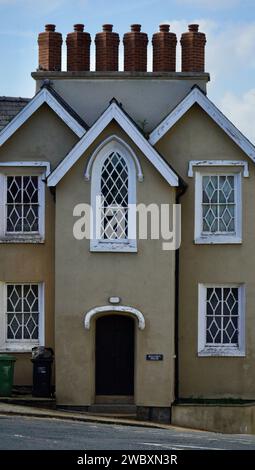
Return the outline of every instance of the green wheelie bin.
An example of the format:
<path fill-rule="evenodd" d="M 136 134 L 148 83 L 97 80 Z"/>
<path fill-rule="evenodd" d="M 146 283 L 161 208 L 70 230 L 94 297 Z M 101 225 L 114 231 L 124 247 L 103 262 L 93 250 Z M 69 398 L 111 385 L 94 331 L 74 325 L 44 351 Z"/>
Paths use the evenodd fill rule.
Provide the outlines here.
<path fill-rule="evenodd" d="M 14 356 L 9 355 L 5 354 L 3 355 L 0 354 L 0 396 L 11 396 L 12 392 L 13 384 L 14 366 L 16 359 Z"/>

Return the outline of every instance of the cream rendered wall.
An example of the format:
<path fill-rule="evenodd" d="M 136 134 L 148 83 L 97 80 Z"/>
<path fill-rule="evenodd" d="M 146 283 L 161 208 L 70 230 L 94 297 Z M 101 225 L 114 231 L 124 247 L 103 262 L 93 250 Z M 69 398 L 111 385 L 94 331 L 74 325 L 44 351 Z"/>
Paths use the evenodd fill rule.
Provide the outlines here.
<path fill-rule="evenodd" d="M 216 397 L 255 398 L 255 376 L 254 372 L 255 350 L 255 255 L 254 247 L 255 233 L 255 212 L 254 208 L 255 194 L 255 166 L 251 161 L 203 111 L 196 105 L 156 144 L 157 148 L 173 166 L 189 185 L 187 191 L 181 199 L 182 209 L 182 242 L 180 252 L 180 289 L 179 312 L 179 385 L 181 398 L 195 397 L 218 398 Z M 243 216 L 243 245 L 197 245 L 193 244 L 194 234 L 194 188 L 195 178 L 187 178 L 189 160 L 243 160 L 249 163 L 250 178 L 242 178 Z M 198 311 L 198 283 L 215 283 L 231 282 L 236 283 L 246 283 L 246 358 L 197 357 Z"/>
<path fill-rule="evenodd" d="M 109 296 L 120 296 L 121 304 L 137 308 L 143 313 L 146 323 L 145 331 L 139 330 L 136 322 L 135 381 L 135 404 L 140 405 L 169 406 L 174 398 L 174 286 L 175 252 L 162 251 L 161 240 L 139 241 L 137 253 L 90 253 L 88 240 L 77 241 L 73 236 L 73 209 L 76 204 L 90 202 L 90 183 L 84 180 L 84 171 L 86 163 L 93 150 L 109 135 L 116 134 L 120 136 L 131 145 L 140 160 L 144 174 L 144 182 L 137 182 L 137 201 L 146 203 L 173 203 L 175 199 L 175 189 L 170 187 L 116 124 L 112 123 L 97 139 L 94 143 L 56 186 L 56 320 L 55 326 L 56 338 L 56 388 L 58 404 L 67 405 L 89 405 L 95 401 L 95 319 L 89 331 L 84 329 L 84 316 L 92 307 L 107 305 Z M 144 360 L 147 353 L 164 353 L 164 361 L 155 363 Z"/>
<path fill-rule="evenodd" d="M 24 160 L 22 161 L 36 160 L 49 161 L 51 164 L 51 169 L 54 169 L 60 161 L 65 157 L 68 152 L 79 139 L 55 113 L 44 103 L 13 135 L 0 149 L 0 161 L 13 161 Z"/>
<path fill-rule="evenodd" d="M 45 219 L 45 243 L 35 244 L 27 243 L 0 243 L 0 282 L 45 282 L 45 335 L 46 345 L 54 348 L 54 260 L 55 238 L 55 208 L 54 197 L 46 186 L 45 191 L 46 204 Z M 0 148 L 0 172 L 1 170 L 1 161 L 34 161 L 41 160 L 51 162 L 53 167 L 65 156 L 75 142 L 77 138 L 61 120 L 45 104 Z M 15 385 L 30 385 L 32 381 L 32 374 L 31 353 L 26 354 L 14 352 L 17 359 L 15 366 L 15 376 L 14 381 Z"/>

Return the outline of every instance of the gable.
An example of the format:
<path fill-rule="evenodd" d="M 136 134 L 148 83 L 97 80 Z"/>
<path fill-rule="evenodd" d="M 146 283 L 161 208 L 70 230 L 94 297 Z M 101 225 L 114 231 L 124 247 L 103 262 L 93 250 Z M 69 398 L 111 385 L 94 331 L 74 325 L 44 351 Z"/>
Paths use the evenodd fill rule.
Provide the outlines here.
<path fill-rule="evenodd" d="M 51 186 L 57 186 L 56 185 L 90 146 L 101 133 L 114 119 L 118 124 L 130 138 L 133 142 L 142 152 L 171 186 L 179 186 L 179 179 L 176 173 L 150 144 L 145 138 L 137 127 L 128 116 L 117 104 L 115 100 L 113 100 L 110 105 L 91 128 L 86 133 L 65 158 L 51 174 L 48 178 L 48 185 Z"/>
<path fill-rule="evenodd" d="M 205 95 L 198 87 L 195 87 L 176 107 L 154 130 L 150 135 L 149 140 L 152 145 L 154 145 L 178 122 L 191 108 L 195 104 L 199 105 L 203 110 L 224 132 L 233 142 L 243 150 L 243 152 L 255 162 L 255 148 L 252 144 Z"/>
<path fill-rule="evenodd" d="M 169 184 L 165 181 L 157 170 L 146 157 L 143 153 L 140 148 L 136 146 L 132 140 L 118 124 L 118 123 L 113 120 L 99 135 L 65 174 L 58 183 L 61 187 L 64 185 L 68 186 L 67 180 L 74 181 L 76 178 L 76 182 L 75 186 L 77 191 L 78 180 L 82 180 L 82 187 L 90 194 L 91 181 L 93 169 L 93 165 L 101 148 L 104 149 L 107 145 L 109 143 L 119 141 L 121 145 L 126 146 L 128 152 L 135 156 L 134 164 L 135 163 L 137 186 L 137 190 L 141 187 L 140 182 L 144 182 L 150 194 L 155 196 L 154 191 L 156 187 L 162 186 L 162 191 L 169 195 Z M 89 181 L 89 185 L 85 183 Z"/>
<path fill-rule="evenodd" d="M 44 86 L 11 121 L 0 133 L 0 146 L 4 144 L 38 109 L 44 104 L 47 104 L 78 137 L 80 137 L 84 135 L 88 126 L 67 103 L 52 89 L 50 87 Z"/>
<path fill-rule="evenodd" d="M 55 113 L 47 104 L 43 104 L 0 148 L 0 161 L 25 161 L 29 160 L 34 161 L 49 161 L 52 168 L 56 167 L 59 162 L 66 154 L 77 142 L 78 138 Z"/>
<path fill-rule="evenodd" d="M 195 104 L 187 112 L 155 145 L 159 152 L 167 156 L 180 175 L 189 185 L 188 170 L 189 162 L 193 160 L 208 161 L 218 160 L 223 161 L 229 160 L 230 161 L 250 161 L 249 157 L 243 152 L 237 144 L 230 139 L 226 134 L 199 106 Z"/>

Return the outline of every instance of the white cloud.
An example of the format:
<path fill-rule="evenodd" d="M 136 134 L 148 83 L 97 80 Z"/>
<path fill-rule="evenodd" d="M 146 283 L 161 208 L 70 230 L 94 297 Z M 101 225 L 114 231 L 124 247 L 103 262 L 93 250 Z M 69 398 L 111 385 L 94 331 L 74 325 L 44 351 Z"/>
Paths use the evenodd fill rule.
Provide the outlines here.
<path fill-rule="evenodd" d="M 233 92 L 227 92 L 222 98 L 220 106 L 224 114 L 226 114 L 231 121 L 237 126 L 239 130 L 245 134 L 254 144 L 255 142 L 255 88 L 252 88 L 244 93 L 240 96 L 236 96 Z"/>
<path fill-rule="evenodd" d="M 175 32 L 180 39 L 182 32 L 188 31 L 188 23 L 195 23 L 199 24 L 199 30 L 206 33 L 207 40 L 206 49 L 206 68 L 211 74 L 214 81 L 219 74 L 228 73 L 233 71 L 237 71 L 244 67 L 255 68 L 254 43 L 255 45 L 255 22 L 245 23 L 220 23 L 207 19 L 203 18 L 192 21 L 183 20 L 165 21 L 171 25 L 171 31 Z M 180 59 L 180 46 L 178 47 L 177 54 L 178 58 Z M 178 66 L 180 70 L 180 61 L 178 59 Z"/>

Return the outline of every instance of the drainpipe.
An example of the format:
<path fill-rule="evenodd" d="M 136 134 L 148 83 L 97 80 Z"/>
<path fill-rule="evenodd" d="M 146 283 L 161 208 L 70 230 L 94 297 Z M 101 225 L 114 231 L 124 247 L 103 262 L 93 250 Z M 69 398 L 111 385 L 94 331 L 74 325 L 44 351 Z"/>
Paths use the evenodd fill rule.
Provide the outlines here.
<path fill-rule="evenodd" d="M 179 248 L 175 253 L 175 387 L 174 385 L 175 398 L 174 402 L 177 402 L 179 398 L 179 359 L 178 350 L 179 344 L 178 346 L 179 328 L 179 252 Z M 187 189 L 187 184 L 182 180 L 182 186 L 176 197 L 176 204 L 180 204 L 180 198 L 183 196 Z"/>

